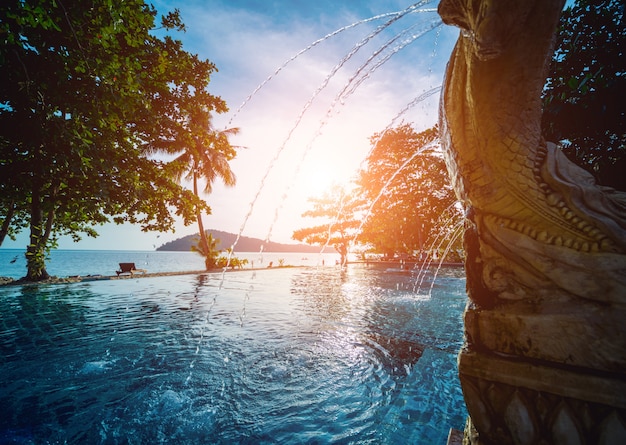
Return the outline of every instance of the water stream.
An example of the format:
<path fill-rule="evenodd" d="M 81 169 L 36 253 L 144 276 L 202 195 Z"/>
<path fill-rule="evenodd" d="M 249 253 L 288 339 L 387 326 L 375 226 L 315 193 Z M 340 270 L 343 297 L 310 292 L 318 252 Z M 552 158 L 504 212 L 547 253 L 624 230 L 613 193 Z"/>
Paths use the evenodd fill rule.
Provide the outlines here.
<path fill-rule="evenodd" d="M 316 46 L 351 28 L 378 20 L 387 19 L 356 43 L 334 66 L 304 104 L 274 155 L 270 161 L 251 201 L 247 212 L 239 229 L 238 235 L 231 248 L 235 249 L 238 241 L 242 235 L 260 197 L 265 188 L 267 179 L 300 125 L 304 117 L 320 94 L 327 88 L 331 80 L 351 59 L 369 43 L 395 23 L 412 13 L 434 13 L 436 9 L 423 9 L 430 0 L 422 0 L 400 11 L 382 14 L 347 25 L 322 37 L 298 52 L 287 60 L 260 84 L 246 98 L 230 119 L 227 128 L 231 126 L 240 112 L 268 82 L 272 80 L 292 62 Z M 270 225 L 266 238 L 268 242 L 271 238 L 273 229 L 288 193 L 313 146 L 317 138 L 322 134 L 322 130 L 332 116 L 337 105 L 342 104 L 379 68 L 385 64 L 392 56 L 408 45 L 431 31 L 440 27 L 443 22 L 436 16 L 426 24 L 415 23 L 398 33 L 369 55 L 363 64 L 353 72 L 348 81 L 331 102 L 324 118 L 320 119 L 317 129 L 303 151 L 298 163 L 294 165 L 292 179 L 284 188 L 279 200 L 275 207 L 274 218 Z M 412 107 L 436 93 L 441 87 L 436 87 L 418 96 L 405 107 L 393 120 L 387 129 Z M 423 29 L 396 45 L 392 45 L 419 25 Z"/>

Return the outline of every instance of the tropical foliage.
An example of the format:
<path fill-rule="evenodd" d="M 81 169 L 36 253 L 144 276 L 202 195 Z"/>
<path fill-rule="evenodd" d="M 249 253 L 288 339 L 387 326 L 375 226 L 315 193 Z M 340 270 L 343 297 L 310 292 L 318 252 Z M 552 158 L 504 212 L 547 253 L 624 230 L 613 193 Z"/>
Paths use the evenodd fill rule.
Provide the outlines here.
<path fill-rule="evenodd" d="M 248 259 L 241 259 L 234 255 L 232 248 L 228 248 L 226 251 L 226 255 L 222 255 L 218 257 L 216 263 L 216 267 L 224 269 L 226 268 L 237 269 L 241 269 L 249 263 Z"/>
<path fill-rule="evenodd" d="M 369 205 L 369 212 L 359 237 L 360 242 L 370 244 L 374 250 L 392 258 L 395 254 L 411 254 L 424 251 L 440 238 L 439 231 L 445 226 L 444 222 L 451 217 L 460 220 L 459 208 L 455 207 L 456 199 L 449 183 L 445 164 L 438 143 L 438 131 L 436 127 L 417 134 L 408 123 L 380 134 L 375 134 L 371 139 L 373 147 L 359 176 L 358 180 L 364 199 Z M 444 236 L 452 235 L 444 232 Z"/>
<path fill-rule="evenodd" d="M 159 152 L 177 154 L 200 141 L 213 140 L 211 130 L 202 126 L 208 112 L 226 112 L 226 103 L 207 92 L 207 86 L 216 66 L 183 50 L 182 43 L 167 34 L 174 30 L 185 30 L 177 10 L 162 17 L 157 37 L 155 9 L 140 0 L 117 2 L 106 0 L 77 1 L 57 0 L 24 1 L 8 0 L 0 4 L 0 176 L 0 241 L 29 227 L 30 241 L 27 248 L 28 280 L 46 279 L 45 257 L 60 235 L 69 235 L 78 241 L 82 235 L 98 236 L 94 227 L 108 222 L 140 224 L 143 230 L 170 230 L 176 214 L 189 224 L 200 210 L 209 211 L 208 206 L 190 191 L 184 189 L 175 179 L 177 164 L 168 164 L 154 155 Z M 193 125 L 196 114 L 200 116 L 199 125 Z"/>
<path fill-rule="evenodd" d="M 623 99 L 626 95 L 626 21 L 624 16 L 625 4 L 623 0 L 576 0 L 573 5 L 566 8 L 561 18 L 556 47 L 544 93 L 543 133 L 547 141 L 563 141 L 564 153 L 574 162 L 592 172 L 600 183 L 626 191 L 626 103 Z"/>
<path fill-rule="evenodd" d="M 348 195 L 339 188 L 321 198 L 312 198 L 313 208 L 302 216 L 325 217 L 329 222 L 323 225 L 298 230 L 292 235 L 295 240 L 303 240 L 311 244 L 332 245 L 341 253 L 344 262 L 350 248 L 356 243 L 371 251 L 388 257 L 417 255 L 425 257 L 438 253 L 454 252 L 454 260 L 460 259 L 456 253 L 461 250 L 460 233 L 462 215 L 449 182 L 444 161 L 438 149 L 438 131 L 435 127 L 418 134 L 408 123 L 380 134 L 376 134 L 371 137 L 372 149 L 358 177 L 353 191 Z"/>
<path fill-rule="evenodd" d="M 212 234 L 204 232 L 204 241 L 200 242 L 200 238 L 196 238 L 196 244 L 192 245 L 191 250 L 200 254 L 205 260 L 205 269 L 209 270 L 217 267 L 217 261 L 220 251 L 217 247 L 220 240 L 213 238 Z"/>
<path fill-rule="evenodd" d="M 194 195 L 199 196 L 199 182 L 204 181 L 204 193 L 208 194 L 212 192 L 212 186 L 216 179 L 221 178 L 225 186 L 233 186 L 237 183 L 235 175 L 228 162 L 236 157 L 236 150 L 229 142 L 228 137 L 238 133 L 238 128 L 233 128 L 221 131 L 214 130 L 211 121 L 210 107 L 199 105 L 186 119 L 187 131 L 179 136 L 189 144 L 182 147 L 182 152 L 172 163 L 175 168 L 174 175 L 179 182 L 183 178 L 191 181 Z M 202 218 L 203 206 L 196 206 L 196 218 L 199 232 L 199 239 L 195 250 L 205 257 L 207 270 L 214 267 L 214 258 L 207 255 L 212 254 L 211 241 L 207 237 Z"/>
<path fill-rule="evenodd" d="M 305 212 L 302 216 L 325 219 L 325 223 L 312 227 L 305 228 L 294 231 L 292 238 L 299 241 L 303 241 L 309 244 L 316 244 L 323 247 L 328 246 L 334 247 L 340 255 L 341 265 L 346 264 L 349 251 L 351 246 L 355 240 L 360 222 L 358 218 L 358 212 L 363 206 L 356 193 L 348 193 L 343 187 L 335 186 L 321 197 L 312 197 L 308 199 L 312 204 L 312 209 Z"/>

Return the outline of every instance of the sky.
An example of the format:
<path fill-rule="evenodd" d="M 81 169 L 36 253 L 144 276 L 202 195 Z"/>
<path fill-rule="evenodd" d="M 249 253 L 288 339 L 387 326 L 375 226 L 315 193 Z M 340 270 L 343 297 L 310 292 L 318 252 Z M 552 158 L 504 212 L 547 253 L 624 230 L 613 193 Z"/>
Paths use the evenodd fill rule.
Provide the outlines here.
<path fill-rule="evenodd" d="M 437 1 L 428 2 L 390 24 L 380 32 L 375 32 L 393 18 L 389 15 L 361 23 L 357 23 L 380 15 L 404 10 L 412 5 L 411 1 L 347 0 L 159 0 L 152 3 L 163 14 L 178 7 L 187 31 L 172 34 L 183 42 L 184 49 L 214 63 L 218 70 L 211 78 L 209 90 L 226 101 L 230 112 L 213 116 L 216 129 L 239 127 L 240 133 L 231 139 L 231 144 L 241 147 L 231 165 L 238 181 L 234 188 L 226 188 L 218 180 L 211 195 L 203 196 L 213 213 L 204 217 L 205 227 L 278 242 L 295 242 L 290 238 L 294 230 L 321 223 L 301 216 L 310 206 L 308 198 L 320 195 L 332 185 L 345 185 L 352 179 L 371 148 L 370 137 L 391 125 L 411 123 L 419 132 L 437 123 L 439 92 L 446 64 L 458 34 L 458 29 L 441 24 L 436 11 Z M 75 243 L 69 238 L 61 239 L 58 248 L 65 249 L 151 250 L 166 242 L 197 232 L 197 225 L 185 226 L 179 223 L 174 233 L 142 232 L 139 227 L 110 225 L 95 228 L 101 235 Z M 15 242 L 5 241 L 3 248 L 24 248 L 27 243 L 27 232 Z M 430 96 L 402 113 L 421 94 Z M 324 38 L 345 27 L 343 31 Z"/>

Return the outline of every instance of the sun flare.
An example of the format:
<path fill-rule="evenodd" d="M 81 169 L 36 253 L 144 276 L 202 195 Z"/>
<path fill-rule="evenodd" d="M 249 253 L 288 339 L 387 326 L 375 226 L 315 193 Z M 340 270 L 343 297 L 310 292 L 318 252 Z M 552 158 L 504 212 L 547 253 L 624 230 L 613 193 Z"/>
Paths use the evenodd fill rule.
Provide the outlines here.
<path fill-rule="evenodd" d="M 334 185 L 343 185 L 349 175 L 341 171 L 341 167 L 335 164 L 328 162 L 315 162 L 308 165 L 302 169 L 302 173 L 298 179 L 298 189 L 300 195 L 305 199 L 320 197 L 329 192 Z"/>

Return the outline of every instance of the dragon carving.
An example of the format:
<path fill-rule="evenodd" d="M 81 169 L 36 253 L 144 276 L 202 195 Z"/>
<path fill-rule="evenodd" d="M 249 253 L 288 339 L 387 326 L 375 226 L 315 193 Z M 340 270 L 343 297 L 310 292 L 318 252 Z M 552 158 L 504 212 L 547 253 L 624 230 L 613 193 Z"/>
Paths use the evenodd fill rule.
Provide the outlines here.
<path fill-rule="evenodd" d="M 458 26 L 462 31 L 448 66 L 442 103 L 441 124 L 448 166 L 458 195 L 474 213 L 478 230 L 498 244 L 495 248 L 512 252 L 519 267 L 528 273 L 529 286 L 537 287 L 531 279 L 549 280 L 567 291 L 585 298 L 609 300 L 625 300 L 626 278 L 626 194 L 596 186 L 591 175 L 567 160 L 555 144 L 543 141 L 541 135 L 541 93 L 549 65 L 558 18 L 564 2 L 560 0 L 479 1 L 445 0 L 439 4 L 439 12 L 444 22 Z M 497 277 L 490 285 L 504 298 L 522 298 L 526 296 L 524 285 L 500 288 Z"/>
<path fill-rule="evenodd" d="M 444 22 L 462 30 L 448 64 L 440 108 L 440 130 L 447 166 L 457 195 L 465 205 L 467 215 L 465 232 L 467 288 L 470 299 L 465 315 L 466 346 L 458 361 L 468 409 L 479 430 L 496 443 L 509 443 L 499 435 L 505 430 L 527 432 L 531 444 L 547 429 L 539 425 L 539 414 L 528 414 L 526 425 L 508 425 L 506 420 L 494 421 L 498 409 L 504 413 L 514 404 L 513 412 L 532 411 L 531 403 L 509 400 L 496 408 L 484 399 L 485 380 L 516 385 L 522 381 L 539 394 L 551 387 L 562 397 L 581 397 L 586 401 L 620 408 L 622 417 L 626 406 L 626 334 L 623 321 L 626 314 L 626 193 L 598 186 L 591 175 L 569 161 L 554 143 L 544 141 L 541 134 L 541 93 L 549 68 L 558 21 L 565 0 L 442 0 L 437 8 Z M 578 378 L 591 382 L 600 372 L 610 377 L 582 392 L 572 383 Z M 511 356 L 506 373 L 497 369 Z M 511 384 L 510 376 L 523 368 Z"/>

